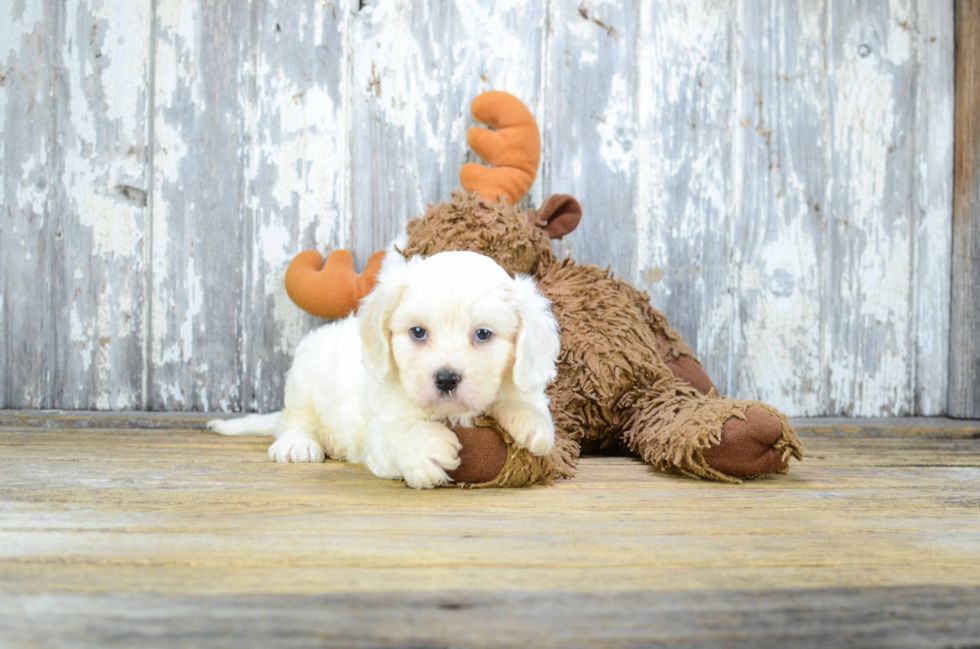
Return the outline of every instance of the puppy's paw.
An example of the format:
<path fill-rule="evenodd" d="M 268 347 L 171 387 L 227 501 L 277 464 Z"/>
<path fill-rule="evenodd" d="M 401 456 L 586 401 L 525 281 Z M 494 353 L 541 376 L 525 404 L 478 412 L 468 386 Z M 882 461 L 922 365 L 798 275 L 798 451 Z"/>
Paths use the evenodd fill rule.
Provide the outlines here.
<path fill-rule="evenodd" d="M 554 427 L 550 418 L 542 417 L 529 410 L 524 410 L 513 413 L 504 428 L 512 436 L 517 444 L 527 449 L 534 455 L 541 456 L 547 455 L 554 449 L 555 437 Z"/>
<path fill-rule="evenodd" d="M 299 436 L 287 436 L 279 439 L 271 445 L 268 452 L 270 460 L 280 463 L 316 463 L 323 462 L 325 458 L 324 450 L 319 443 L 307 437 Z"/>
<path fill-rule="evenodd" d="M 417 489 L 428 489 L 447 484 L 451 481 L 446 471 L 458 468 L 460 461 L 458 455 L 461 445 L 455 435 L 443 426 L 436 425 L 425 428 L 423 434 L 412 440 L 411 446 L 404 451 L 404 455 L 399 462 L 402 474 L 408 486 Z"/>

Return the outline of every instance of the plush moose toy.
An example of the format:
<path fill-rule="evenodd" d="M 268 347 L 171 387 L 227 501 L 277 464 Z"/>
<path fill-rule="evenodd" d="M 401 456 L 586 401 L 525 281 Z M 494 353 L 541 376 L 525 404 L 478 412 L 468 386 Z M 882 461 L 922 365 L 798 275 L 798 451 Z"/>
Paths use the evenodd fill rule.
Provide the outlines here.
<path fill-rule="evenodd" d="M 518 99 L 504 92 L 486 92 L 471 105 L 475 119 L 495 129 L 470 128 L 468 144 L 491 166 L 467 164 L 460 173 L 463 190 L 407 224 L 407 242 L 393 254 L 429 256 L 443 251 L 466 250 L 488 255 L 511 274 L 524 273 L 535 278 L 542 293 L 551 300 L 562 334 L 557 377 L 548 390 L 556 432 L 556 447 L 549 457 L 533 457 L 488 420 L 478 422 L 479 428 L 455 429 L 462 444 L 460 467 L 450 474 L 458 485 L 485 487 L 541 484 L 574 476 L 579 452 L 619 451 L 637 455 L 662 470 L 726 482 L 788 470 L 789 458 L 803 459 L 800 442 L 784 415 L 765 403 L 722 398 L 693 353 L 663 315 L 651 306 L 648 296 L 596 266 L 556 259 L 549 242 L 574 230 L 583 214 L 577 200 L 567 195 L 553 195 L 537 210 L 520 211 L 515 205 L 532 185 L 540 158 L 540 135 L 532 115 Z M 307 311 L 326 318 L 346 316 L 367 292 L 384 253 L 374 255 L 365 274 L 357 277 L 347 251 L 335 251 L 323 266 L 319 255 L 309 251 L 299 254 L 287 271 L 286 284 L 291 298 Z"/>

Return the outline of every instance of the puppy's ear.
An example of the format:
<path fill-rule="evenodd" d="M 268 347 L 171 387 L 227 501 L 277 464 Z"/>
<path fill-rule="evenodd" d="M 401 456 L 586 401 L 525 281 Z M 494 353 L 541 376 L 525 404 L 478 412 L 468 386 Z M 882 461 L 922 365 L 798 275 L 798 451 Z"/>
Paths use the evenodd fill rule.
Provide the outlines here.
<path fill-rule="evenodd" d="M 550 302 L 539 292 L 533 279 L 524 275 L 518 275 L 514 281 L 514 289 L 518 298 L 520 326 L 516 342 L 516 353 L 513 374 L 514 385 L 523 392 L 543 391 L 547 385 L 557 374 L 556 364 L 560 349 L 560 341 L 557 321 L 552 313 Z"/>
<path fill-rule="evenodd" d="M 357 313 L 362 349 L 362 363 L 369 373 L 379 380 L 385 380 L 393 373 L 394 367 L 390 343 L 390 320 L 400 301 L 406 287 L 404 279 L 408 267 L 402 255 L 387 255 L 374 288 L 362 301 Z"/>

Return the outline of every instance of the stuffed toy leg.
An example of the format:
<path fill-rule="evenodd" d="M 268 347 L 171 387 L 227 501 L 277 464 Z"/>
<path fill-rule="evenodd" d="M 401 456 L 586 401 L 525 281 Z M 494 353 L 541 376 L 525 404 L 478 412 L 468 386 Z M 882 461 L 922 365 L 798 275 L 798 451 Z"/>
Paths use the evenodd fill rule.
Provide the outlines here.
<path fill-rule="evenodd" d="M 679 414 L 665 420 L 657 400 L 642 404 L 647 407 L 636 411 L 636 420 L 644 424 L 624 441 L 631 450 L 664 471 L 675 471 L 691 476 L 736 483 L 742 479 L 787 471 L 790 457 L 802 458 L 799 440 L 783 415 L 768 405 L 758 402 L 709 398 L 709 393 L 695 388 L 686 378 L 694 371 L 697 381 L 711 383 L 695 358 L 689 357 L 695 369 L 686 366 L 683 376 L 674 374 L 675 398 L 682 405 Z M 490 419 L 484 419 L 474 428 L 453 428 L 462 444 L 460 467 L 450 473 L 456 486 L 469 488 L 520 487 L 551 484 L 557 479 L 568 479 L 575 476 L 580 447 L 559 430 L 554 451 L 547 457 L 536 457 L 518 445 Z M 688 426 L 682 426 L 680 436 L 672 431 L 677 419 L 688 420 Z M 689 421 L 693 415 L 705 421 L 695 422 Z M 664 392 L 661 388 L 654 393 L 662 396 Z"/>

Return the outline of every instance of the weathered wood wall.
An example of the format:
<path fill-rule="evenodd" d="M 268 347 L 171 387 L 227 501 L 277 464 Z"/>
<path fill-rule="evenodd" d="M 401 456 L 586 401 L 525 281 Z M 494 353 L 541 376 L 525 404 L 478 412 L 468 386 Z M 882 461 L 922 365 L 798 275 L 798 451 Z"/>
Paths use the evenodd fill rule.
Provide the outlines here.
<path fill-rule="evenodd" d="M 980 29 L 980 0 L 955 0 L 956 33 L 956 109 L 954 183 L 954 193 L 950 343 L 952 352 L 950 357 L 949 402 L 948 409 L 950 416 L 980 418 L 980 40 L 977 36 Z"/>
<path fill-rule="evenodd" d="M 292 348 L 316 322 L 289 303 L 281 284 L 289 258 L 303 248 L 352 248 L 359 263 L 401 231 L 406 220 L 450 194 L 465 159 L 469 101 L 484 89 L 505 89 L 524 99 L 543 127 L 544 159 L 530 202 L 554 191 L 579 196 L 587 214 L 579 230 L 559 246 L 584 261 L 608 265 L 646 289 L 700 354 L 716 382 L 727 394 L 763 398 L 795 415 L 894 415 L 943 413 L 947 404 L 953 137 L 953 1 L 729 0 L 601 2 L 332 2 L 321 0 L 1 0 L 0 5 L 0 242 L 0 407 L 210 410 L 277 409 Z"/>

